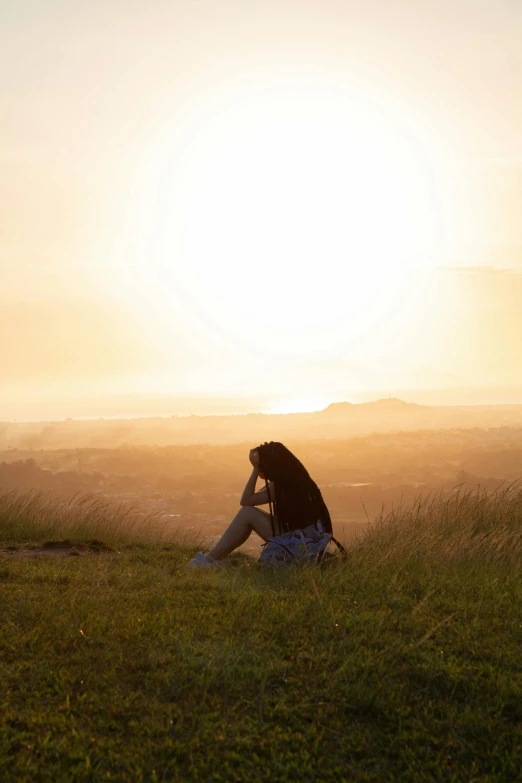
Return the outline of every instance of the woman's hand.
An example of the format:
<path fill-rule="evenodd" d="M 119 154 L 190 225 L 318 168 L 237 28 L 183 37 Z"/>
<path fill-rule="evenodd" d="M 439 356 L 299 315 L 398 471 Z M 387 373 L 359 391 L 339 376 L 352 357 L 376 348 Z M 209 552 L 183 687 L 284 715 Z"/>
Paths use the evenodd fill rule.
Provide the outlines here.
<path fill-rule="evenodd" d="M 260 469 L 259 468 L 259 455 L 256 449 L 251 449 L 249 453 L 249 459 L 254 468 Z"/>

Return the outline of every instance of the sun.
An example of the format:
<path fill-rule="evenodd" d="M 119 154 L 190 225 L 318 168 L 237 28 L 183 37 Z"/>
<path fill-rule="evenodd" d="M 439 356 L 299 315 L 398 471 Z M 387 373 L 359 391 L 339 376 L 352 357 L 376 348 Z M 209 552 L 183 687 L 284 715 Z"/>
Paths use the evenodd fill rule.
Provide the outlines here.
<path fill-rule="evenodd" d="M 442 243 L 435 176 L 429 144 L 409 118 L 360 90 L 326 79 L 268 74 L 241 81 L 206 96 L 155 145 L 155 161 L 142 194 L 155 218 L 141 272 L 156 282 L 158 306 L 174 307 L 177 319 L 183 315 L 194 328 L 239 349 L 245 345 L 258 350 L 275 341 L 285 350 L 344 331 L 348 337 L 383 328 L 407 294 L 407 269 L 413 264 L 434 265 Z"/>
<path fill-rule="evenodd" d="M 298 413 L 315 412 L 323 410 L 332 402 L 332 397 L 323 397 L 319 398 L 283 398 L 273 401 L 265 412 L 271 414 L 279 414 Z"/>

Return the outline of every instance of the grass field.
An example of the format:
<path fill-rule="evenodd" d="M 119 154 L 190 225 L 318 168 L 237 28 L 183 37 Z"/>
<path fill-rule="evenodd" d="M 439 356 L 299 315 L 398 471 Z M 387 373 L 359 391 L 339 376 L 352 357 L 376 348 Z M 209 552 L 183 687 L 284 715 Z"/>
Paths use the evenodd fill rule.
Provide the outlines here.
<path fill-rule="evenodd" d="M 102 540 L 114 550 L 87 556 L 25 559 L 10 554 L 0 557 L 0 781 L 21 781 L 514 781 L 522 778 L 522 491 L 514 486 L 492 495 L 463 493 L 427 499 L 374 524 L 368 536 L 353 545 L 346 560 L 317 567 L 264 570 L 240 553 L 230 569 L 191 570 L 185 565 L 198 546 L 172 539 L 152 520 L 140 526 L 129 516 L 79 498 L 63 506 L 6 492 L 0 499 L 0 547 L 24 548 L 47 539 Z"/>

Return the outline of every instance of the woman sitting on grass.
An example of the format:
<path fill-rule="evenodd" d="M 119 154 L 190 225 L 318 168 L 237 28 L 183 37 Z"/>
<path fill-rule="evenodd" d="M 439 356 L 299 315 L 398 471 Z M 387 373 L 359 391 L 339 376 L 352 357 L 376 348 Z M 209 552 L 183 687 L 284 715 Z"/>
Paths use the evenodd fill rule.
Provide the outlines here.
<path fill-rule="evenodd" d="M 331 518 L 318 486 L 312 479 L 303 465 L 282 443 L 272 441 L 249 451 L 249 457 L 253 469 L 240 501 L 241 508 L 215 546 L 206 554 L 199 552 L 189 563 L 193 566 L 212 566 L 221 565 L 223 560 L 234 550 L 243 544 L 254 530 L 265 542 L 271 537 L 321 522 L 324 533 L 332 533 Z M 265 481 L 265 488 L 255 493 L 256 483 L 258 476 Z M 269 503 L 270 514 L 257 507 Z"/>

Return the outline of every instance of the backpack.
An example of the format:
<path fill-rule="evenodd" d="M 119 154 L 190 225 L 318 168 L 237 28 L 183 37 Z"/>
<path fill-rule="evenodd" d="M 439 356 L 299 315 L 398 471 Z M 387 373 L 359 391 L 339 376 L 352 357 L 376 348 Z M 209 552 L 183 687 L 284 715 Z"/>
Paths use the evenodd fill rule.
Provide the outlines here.
<path fill-rule="evenodd" d="M 316 525 L 311 525 L 305 528 L 288 532 L 282 535 L 269 538 L 263 546 L 258 562 L 264 565 L 288 565 L 292 563 L 307 563 L 317 564 L 324 559 L 328 544 L 332 541 L 337 545 L 342 553 L 346 555 L 345 549 L 331 534 L 324 532 L 320 522 Z"/>

